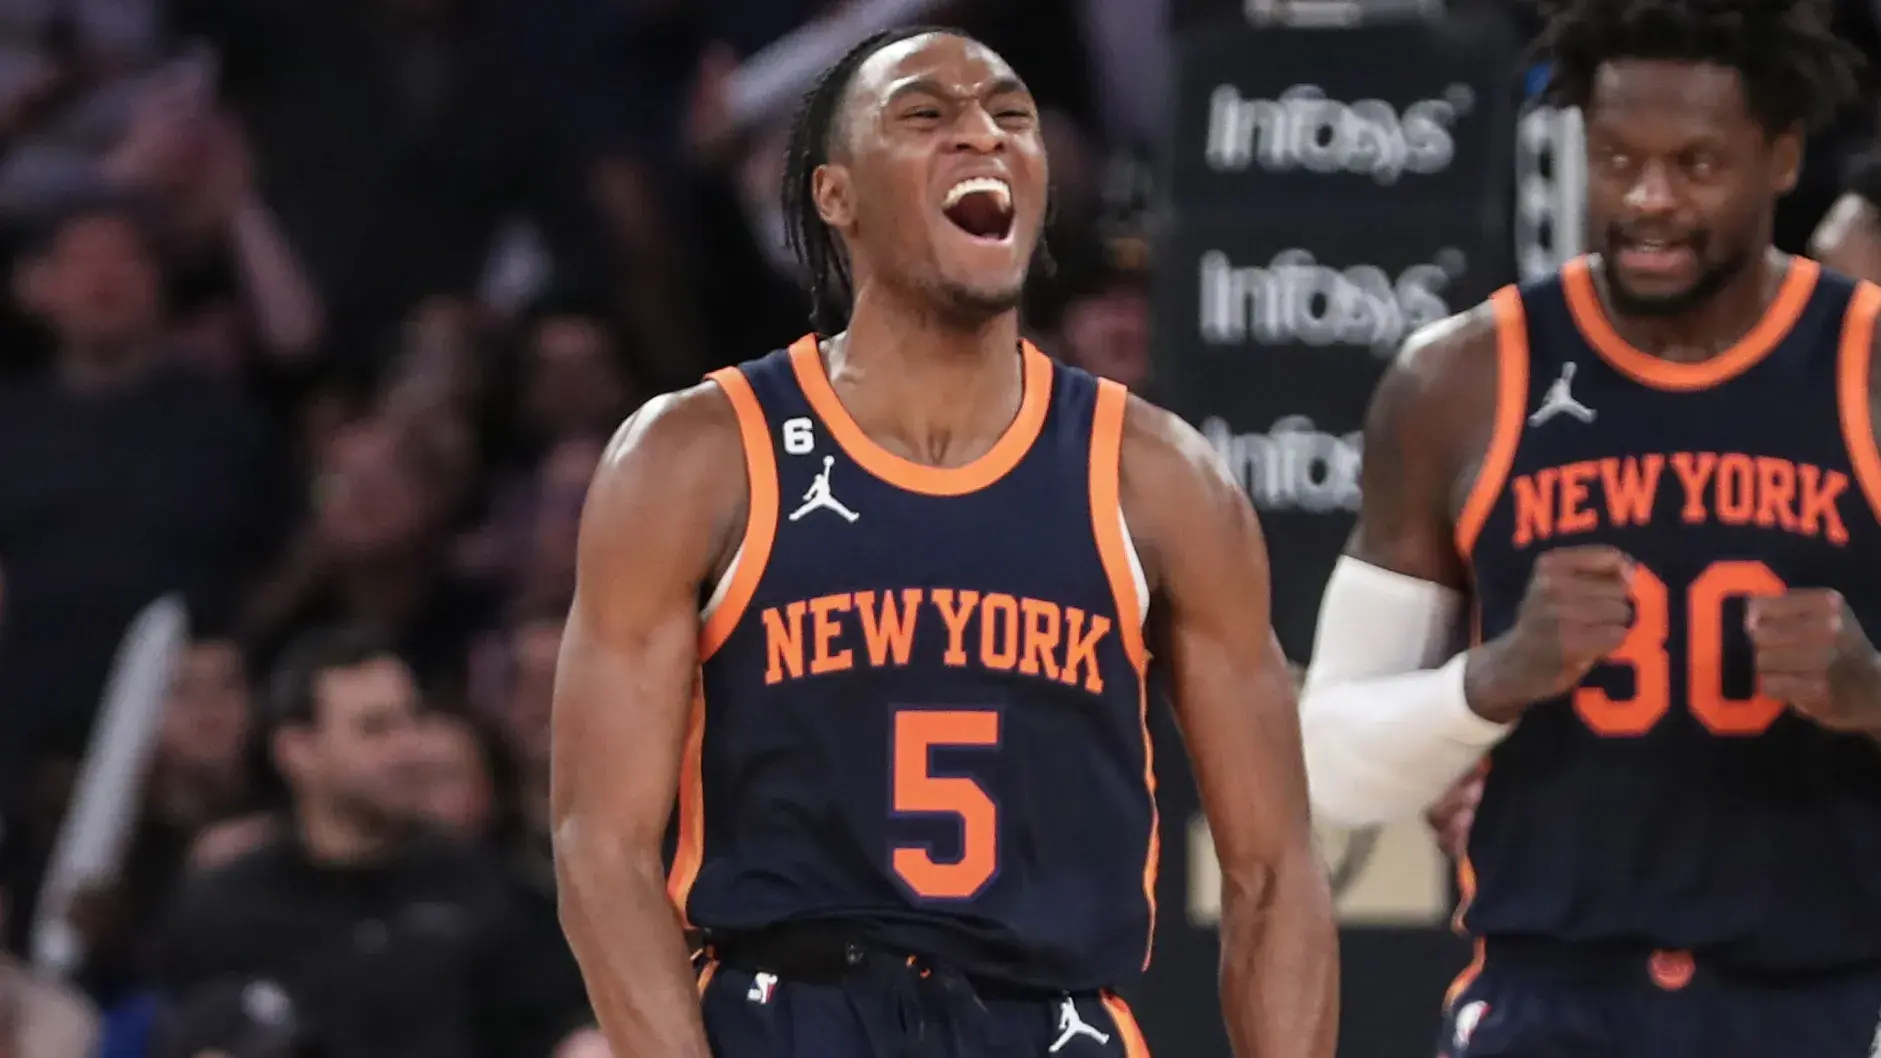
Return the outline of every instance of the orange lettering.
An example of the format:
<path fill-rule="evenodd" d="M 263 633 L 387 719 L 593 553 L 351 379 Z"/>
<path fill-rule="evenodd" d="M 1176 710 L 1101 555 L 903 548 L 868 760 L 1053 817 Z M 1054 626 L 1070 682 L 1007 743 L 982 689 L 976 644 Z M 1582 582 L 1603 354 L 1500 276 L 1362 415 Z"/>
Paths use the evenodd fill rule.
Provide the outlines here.
<path fill-rule="evenodd" d="M 981 634 L 981 661 L 986 668 L 1001 671 L 1012 669 L 1018 661 L 1019 645 L 1018 623 L 1019 617 L 1017 600 L 1012 595 L 1001 593 L 989 593 L 981 604 L 980 628 Z"/>
<path fill-rule="evenodd" d="M 803 602 L 791 602 L 786 609 L 788 624 L 775 608 L 767 608 L 761 615 L 766 634 L 767 656 L 766 684 L 775 684 L 784 680 L 786 668 L 790 679 L 802 678 L 804 668 L 802 627 L 806 606 Z"/>
<path fill-rule="evenodd" d="M 1755 469 L 1750 458 L 1740 453 L 1725 454 L 1718 463 L 1716 477 L 1716 509 L 1719 520 L 1730 525 L 1742 525 L 1748 523 L 1752 516 L 1755 504 Z"/>
<path fill-rule="evenodd" d="M 1802 498 L 1800 519 L 1803 531 L 1810 535 L 1824 535 L 1830 542 L 1839 546 L 1847 543 L 1848 533 L 1842 521 L 1837 504 L 1848 484 L 1847 476 L 1839 471 L 1824 471 L 1812 465 L 1801 465 Z"/>
<path fill-rule="evenodd" d="M 1717 456 L 1712 453 L 1692 453 L 1680 452 L 1672 455 L 1671 462 L 1684 490 L 1685 498 L 1681 514 L 1682 520 L 1689 524 L 1702 523 L 1706 517 L 1706 510 L 1701 495 L 1716 466 Z"/>
<path fill-rule="evenodd" d="M 850 669 L 853 665 L 853 653 L 847 648 L 831 653 L 831 644 L 843 630 L 841 624 L 832 618 L 833 614 L 847 612 L 851 609 L 851 596 L 845 593 L 815 598 L 810 602 L 813 632 L 813 653 L 810 668 L 811 675 L 820 675 Z"/>
<path fill-rule="evenodd" d="M 1547 539 L 1553 534 L 1554 496 L 1557 471 L 1553 468 L 1547 468 L 1532 476 L 1524 475 L 1514 479 L 1516 522 L 1514 541 L 1515 547 L 1524 547 L 1534 541 Z"/>
<path fill-rule="evenodd" d="M 1755 461 L 1758 481 L 1756 523 L 1765 528 L 1779 526 L 1786 531 L 1794 532 L 1797 527 L 1797 518 L 1793 506 L 1796 482 L 1795 467 L 1786 460 L 1758 456 Z"/>
<path fill-rule="evenodd" d="M 1049 678 L 1058 679 L 1059 671 L 1055 652 L 1061 636 L 1061 615 L 1059 607 L 1053 603 L 1026 598 L 1020 602 L 1024 617 L 1023 639 L 1024 643 L 1023 656 L 1019 665 L 1020 672 L 1029 675 L 1038 675 L 1042 672 Z"/>
<path fill-rule="evenodd" d="M 901 609 L 897 614 L 894 593 L 884 593 L 879 613 L 874 606 L 875 592 L 866 591 L 855 593 L 855 603 L 861 617 L 870 664 L 877 667 L 885 666 L 892 651 L 893 665 L 902 666 L 908 663 L 918 608 L 923 596 L 922 589 L 902 589 L 901 594 Z"/>
<path fill-rule="evenodd" d="M 965 628 L 979 601 L 980 593 L 973 590 L 964 590 L 958 593 L 958 603 L 956 607 L 956 593 L 951 589 L 934 589 L 931 593 L 932 602 L 940 612 L 949 634 L 949 646 L 943 657 L 944 663 L 952 668 L 966 666 L 967 656 L 964 647 Z"/>
<path fill-rule="evenodd" d="M 1593 509 L 1584 506 L 1588 496 L 1588 488 L 1597 473 L 1597 464 L 1591 461 L 1580 461 L 1561 467 L 1560 513 L 1556 522 L 1557 532 L 1568 534 L 1587 532 L 1597 527 L 1598 519 Z"/>
<path fill-rule="evenodd" d="M 1664 464 L 1664 457 L 1655 453 L 1641 458 L 1629 456 L 1623 460 L 1608 458 L 1599 462 L 1610 522 L 1613 526 L 1644 525 L 1650 523 L 1660 475 Z"/>
<path fill-rule="evenodd" d="M 1756 692 L 1743 699 L 1731 699 L 1723 693 L 1723 672 L 1725 648 L 1724 601 L 1733 597 L 1776 596 L 1785 593 L 1786 585 L 1764 563 L 1752 561 L 1720 561 L 1707 568 L 1689 587 L 1687 608 L 1690 623 L 1687 638 L 1689 669 L 1687 688 L 1688 708 L 1709 731 L 1720 736 L 1755 736 L 1770 727 L 1786 708 L 1783 703 Z"/>
<path fill-rule="evenodd" d="M 1096 646 L 1111 628 L 1111 620 L 1101 615 L 1091 614 L 1088 635 L 1083 632 L 1086 613 L 1077 607 L 1066 607 L 1065 620 L 1068 627 L 1068 644 L 1064 664 L 1060 667 L 1059 680 L 1066 685 L 1075 685 L 1078 681 L 1078 671 L 1081 666 L 1085 669 L 1084 686 L 1087 691 L 1094 694 L 1102 693 L 1104 685 L 1095 654 Z"/>

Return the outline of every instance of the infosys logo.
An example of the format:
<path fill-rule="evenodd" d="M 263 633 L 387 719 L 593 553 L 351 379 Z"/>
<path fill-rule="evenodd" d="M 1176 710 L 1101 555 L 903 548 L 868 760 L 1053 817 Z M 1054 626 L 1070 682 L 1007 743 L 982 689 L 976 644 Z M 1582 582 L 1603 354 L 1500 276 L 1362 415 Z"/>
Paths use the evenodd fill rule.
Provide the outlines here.
<path fill-rule="evenodd" d="M 1210 417 L 1201 424 L 1202 433 L 1260 511 L 1298 511 L 1310 513 L 1357 512 L 1361 497 L 1359 476 L 1362 463 L 1362 431 L 1336 434 L 1321 430 L 1305 415 L 1291 415 L 1280 418 L 1268 433 L 1238 433 L 1221 417 Z"/>
<path fill-rule="evenodd" d="M 1319 85 L 1302 84 L 1289 87 L 1275 99 L 1245 98 L 1234 85 L 1222 84 L 1211 93 L 1206 151 L 1207 165 L 1219 172 L 1236 173 L 1254 169 L 1277 173 L 1297 171 L 1325 174 L 1344 173 L 1367 176 L 1383 187 L 1394 184 L 1406 173 L 1430 175 L 1446 170 L 1455 159 L 1456 145 L 1454 130 L 1459 119 L 1474 110 L 1475 92 L 1469 85 L 1451 84 L 1440 97 L 1412 102 L 1400 110 L 1388 101 L 1373 98 L 1347 102 L 1331 99 Z"/>
<path fill-rule="evenodd" d="M 1452 314 L 1446 290 L 1467 274 L 1468 262 L 1462 251 L 1446 246 L 1428 263 L 1414 264 L 1395 273 L 1369 263 L 1337 268 L 1322 263 L 1304 248 L 1283 249 L 1263 265 L 1239 265 L 1220 249 L 1203 252 L 1199 264 L 1199 333 L 1209 345 L 1293 345 L 1366 348 L 1381 357 L 1391 355 L 1409 332 Z"/>

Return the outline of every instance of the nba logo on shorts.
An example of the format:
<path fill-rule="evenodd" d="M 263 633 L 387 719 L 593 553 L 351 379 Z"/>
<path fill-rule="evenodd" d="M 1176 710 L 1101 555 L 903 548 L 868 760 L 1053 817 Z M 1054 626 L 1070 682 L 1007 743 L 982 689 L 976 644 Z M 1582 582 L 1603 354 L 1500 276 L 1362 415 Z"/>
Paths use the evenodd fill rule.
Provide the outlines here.
<path fill-rule="evenodd" d="M 753 982 L 747 993 L 747 1001 L 761 1005 L 768 1004 L 778 980 L 775 975 L 767 972 L 759 972 L 754 975 Z"/>
<path fill-rule="evenodd" d="M 1474 1001 L 1460 1008 L 1455 1016 L 1454 1041 L 1454 1053 L 1459 1057 L 1464 1054 L 1471 1037 L 1484 1016 L 1488 1013 L 1489 1005 L 1483 1001 Z"/>

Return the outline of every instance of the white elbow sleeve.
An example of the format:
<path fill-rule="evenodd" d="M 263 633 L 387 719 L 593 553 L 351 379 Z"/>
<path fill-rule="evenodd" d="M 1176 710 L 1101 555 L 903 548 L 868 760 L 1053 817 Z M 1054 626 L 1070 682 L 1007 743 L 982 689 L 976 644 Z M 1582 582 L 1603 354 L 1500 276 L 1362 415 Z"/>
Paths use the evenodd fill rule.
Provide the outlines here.
<path fill-rule="evenodd" d="M 1458 638 L 1463 598 L 1452 590 L 1342 556 L 1327 583 L 1318 622 L 1315 649 L 1302 696 L 1302 730 L 1310 791 L 1316 816 L 1344 827 L 1373 825 L 1413 815 L 1432 802 L 1510 728 L 1481 719 L 1469 709 L 1464 693 L 1464 655 L 1450 656 Z"/>

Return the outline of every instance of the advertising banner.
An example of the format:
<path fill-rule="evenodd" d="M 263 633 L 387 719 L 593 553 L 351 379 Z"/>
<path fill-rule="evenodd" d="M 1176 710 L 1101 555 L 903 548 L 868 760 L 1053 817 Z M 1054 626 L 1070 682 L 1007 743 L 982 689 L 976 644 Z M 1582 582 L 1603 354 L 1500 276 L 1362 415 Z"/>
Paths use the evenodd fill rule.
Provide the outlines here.
<path fill-rule="evenodd" d="M 1515 194 L 1519 43 L 1504 25 L 1463 18 L 1444 24 L 1401 23 L 1338 29 L 1251 28 L 1220 21 L 1178 36 L 1174 136 L 1164 163 L 1153 297 L 1156 398 L 1202 431 L 1243 485 L 1263 519 L 1273 568 L 1273 618 L 1284 650 L 1296 664 L 1309 658 L 1320 593 L 1358 512 L 1363 418 L 1378 378 L 1408 334 L 1479 302 L 1516 276 Z M 1378 830 L 1317 835 L 1337 892 L 1343 963 L 1341 1058 L 1427 1058 L 1436 1053 L 1440 996 L 1468 957 L 1464 943 L 1445 928 L 1452 897 L 1447 864 L 1420 820 Z M 1136 999 L 1154 1052 L 1204 1058 L 1227 1058 L 1216 995 L 1221 876 L 1175 731 L 1164 715 L 1161 736 L 1163 847 L 1157 960 Z M 1532 194 L 1554 172 L 1540 151 L 1527 156 Z M 1549 208 L 1572 188 L 1554 188 Z"/>

